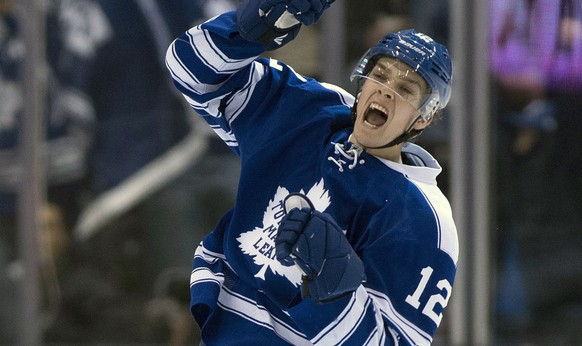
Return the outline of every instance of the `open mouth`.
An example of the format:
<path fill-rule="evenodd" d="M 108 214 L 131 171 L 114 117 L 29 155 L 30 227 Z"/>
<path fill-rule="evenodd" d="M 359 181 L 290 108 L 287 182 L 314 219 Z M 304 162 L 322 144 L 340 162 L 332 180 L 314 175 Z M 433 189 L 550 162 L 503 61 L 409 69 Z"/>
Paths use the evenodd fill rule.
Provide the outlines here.
<path fill-rule="evenodd" d="M 376 103 L 372 103 L 368 108 L 364 116 L 364 123 L 376 128 L 380 127 L 385 124 L 388 118 L 388 113 L 387 109 Z"/>

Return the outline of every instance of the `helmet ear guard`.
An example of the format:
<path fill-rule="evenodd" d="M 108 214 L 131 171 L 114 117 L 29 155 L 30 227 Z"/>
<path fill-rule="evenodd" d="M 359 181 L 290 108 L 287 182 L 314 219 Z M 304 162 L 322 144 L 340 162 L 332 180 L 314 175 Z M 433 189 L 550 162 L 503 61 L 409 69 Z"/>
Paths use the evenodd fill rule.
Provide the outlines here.
<path fill-rule="evenodd" d="M 423 120 L 427 122 L 431 120 L 438 110 L 440 109 L 439 106 L 440 103 L 438 99 L 438 95 L 434 96 L 436 97 L 430 97 L 423 105 L 419 110 L 419 112 Z"/>

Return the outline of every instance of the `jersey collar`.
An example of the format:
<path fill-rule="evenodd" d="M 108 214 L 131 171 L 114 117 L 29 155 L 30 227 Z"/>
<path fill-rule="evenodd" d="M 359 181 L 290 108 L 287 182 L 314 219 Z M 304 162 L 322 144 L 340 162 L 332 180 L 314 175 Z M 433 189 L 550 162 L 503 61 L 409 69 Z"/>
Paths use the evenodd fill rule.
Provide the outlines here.
<path fill-rule="evenodd" d="M 406 155 L 412 155 L 423 162 L 425 166 L 416 166 L 398 163 L 382 158 L 375 156 L 377 158 L 383 163 L 390 168 L 405 175 L 407 178 L 427 184 L 436 185 L 436 177 L 441 173 L 442 168 L 436 159 L 422 147 L 412 143 L 405 143 L 402 149 L 402 153 Z"/>

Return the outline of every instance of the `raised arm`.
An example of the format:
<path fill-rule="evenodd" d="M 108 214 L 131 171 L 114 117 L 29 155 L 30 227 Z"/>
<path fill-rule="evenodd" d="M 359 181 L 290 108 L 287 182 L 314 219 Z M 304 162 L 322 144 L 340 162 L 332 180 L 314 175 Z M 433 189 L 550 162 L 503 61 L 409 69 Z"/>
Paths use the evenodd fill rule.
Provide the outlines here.
<path fill-rule="evenodd" d="M 293 6 L 287 6 L 284 1 L 246 1 L 234 12 L 228 12 L 190 29 L 174 41 L 169 48 L 166 55 L 166 63 L 174 83 L 196 112 L 200 114 L 229 146 L 238 153 L 239 135 L 249 132 L 237 128 L 232 124 L 236 118 L 247 118 L 245 114 L 249 112 L 254 119 L 270 116 L 268 104 L 272 105 L 278 102 L 282 95 L 273 91 L 287 86 L 306 82 L 306 79 L 298 75 L 291 69 L 273 60 L 258 59 L 259 55 L 268 49 L 275 49 L 292 40 L 298 32 L 302 24 L 308 25 L 314 23 L 331 3 L 320 0 L 314 0 L 305 4 L 298 0 L 290 1 Z M 260 121 L 256 121 L 260 126 L 265 125 Z M 290 10 L 298 14 L 292 16 Z"/>

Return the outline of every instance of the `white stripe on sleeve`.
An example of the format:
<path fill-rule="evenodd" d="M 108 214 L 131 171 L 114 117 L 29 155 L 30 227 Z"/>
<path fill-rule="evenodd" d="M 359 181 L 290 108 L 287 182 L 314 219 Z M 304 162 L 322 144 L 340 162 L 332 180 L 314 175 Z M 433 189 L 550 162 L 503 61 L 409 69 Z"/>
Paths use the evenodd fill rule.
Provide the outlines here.
<path fill-rule="evenodd" d="M 406 318 L 396 311 L 389 298 L 384 293 L 367 288 L 367 290 L 375 305 L 388 320 L 392 322 L 400 335 L 407 340 L 409 344 L 422 346 L 425 345 L 429 345 L 432 341 L 432 337 L 413 323 L 407 320 Z"/>
<path fill-rule="evenodd" d="M 264 307 L 253 300 L 236 293 L 222 286 L 218 299 L 218 305 L 225 310 L 240 316 L 250 322 L 261 326 L 270 329 L 282 338 L 293 345 L 312 345 L 306 338 L 304 334 L 296 330 L 278 318 L 274 316 Z"/>
<path fill-rule="evenodd" d="M 256 58 L 255 56 L 244 59 L 232 59 L 230 58 L 216 46 L 207 30 L 203 30 L 199 25 L 190 29 L 187 33 L 190 38 L 190 43 L 194 48 L 196 54 L 204 64 L 218 74 L 231 74 L 247 66 Z"/>

